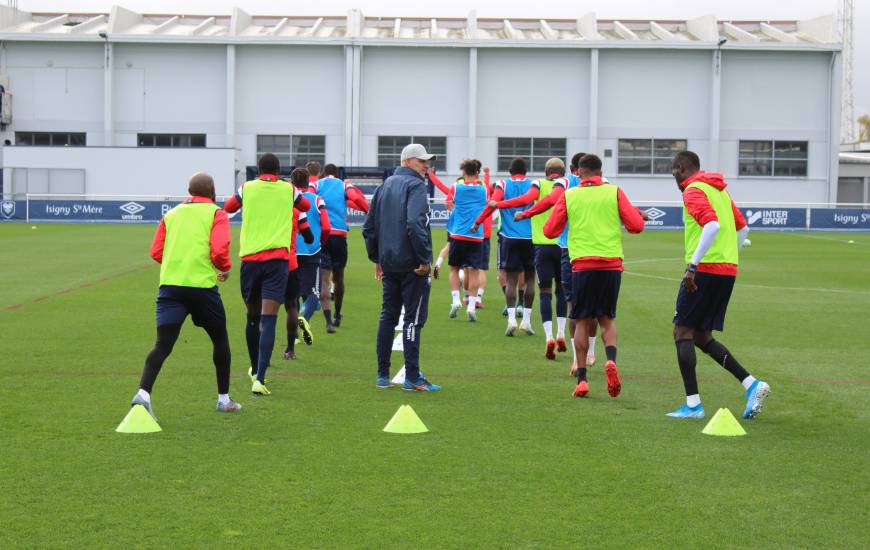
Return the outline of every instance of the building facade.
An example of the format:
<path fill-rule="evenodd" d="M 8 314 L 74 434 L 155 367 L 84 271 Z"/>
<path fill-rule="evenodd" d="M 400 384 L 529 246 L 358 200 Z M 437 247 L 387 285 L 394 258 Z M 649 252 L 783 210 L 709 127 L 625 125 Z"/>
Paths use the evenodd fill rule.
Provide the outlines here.
<path fill-rule="evenodd" d="M 606 174 L 641 202 L 677 200 L 669 160 L 678 149 L 698 151 L 705 169 L 724 172 L 736 198 L 745 202 L 833 203 L 837 200 L 841 65 L 833 16 L 791 22 L 727 22 L 711 16 L 689 21 L 602 21 L 589 14 L 577 19 L 543 20 L 433 19 L 366 18 L 356 9 L 343 18 L 254 17 L 237 8 L 230 17 L 137 14 L 116 6 L 109 14 L 31 14 L 4 7 L 0 9 L 0 79 L 11 116 L 1 128 L 4 195 L 28 193 L 78 193 L 92 195 L 178 195 L 188 175 L 199 168 L 215 173 L 220 193 L 228 194 L 261 152 L 276 152 L 286 165 L 314 159 L 349 166 L 396 166 L 400 149 L 413 139 L 439 154 L 439 169 L 450 177 L 464 158 L 475 157 L 501 175 L 514 156 L 530 157 L 534 173 L 553 155 L 568 159 L 578 150 L 602 156 Z"/>

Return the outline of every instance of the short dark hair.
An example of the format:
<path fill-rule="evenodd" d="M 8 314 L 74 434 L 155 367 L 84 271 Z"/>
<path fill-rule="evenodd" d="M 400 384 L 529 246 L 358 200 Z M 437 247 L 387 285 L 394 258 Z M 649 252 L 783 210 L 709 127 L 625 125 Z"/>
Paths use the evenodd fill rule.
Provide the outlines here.
<path fill-rule="evenodd" d="M 509 173 L 512 175 L 524 175 L 528 172 L 527 165 L 527 161 L 523 158 L 516 158 L 511 161 L 509 169 Z"/>
<path fill-rule="evenodd" d="M 700 170 L 700 161 L 699 157 L 694 151 L 685 150 L 684 151 L 680 151 L 674 156 L 673 163 L 676 164 L 678 163 L 694 169 L 695 171 Z"/>
<path fill-rule="evenodd" d="M 203 172 L 199 172 L 190 177 L 188 191 L 190 195 L 204 197 L 214 200 L 215 194 L 214 180 L 211 176 Z"/>
<path fill-rule="evenodd" d="M 482 167 L 481 161 L 474 159 L 466 159 L 461 162 L 460 166 L 460 170 L 464 172 L 465 174 L 473 176 L 479 174 Z"/>
<path fill-rule="evenodd" d="M 570 164 L 570 167 L 575 170 L 579 168 L 579 162 L 582 157 L 586 155 L 586 153 L 582 152 L 578 152 L 572 156 Z"/>
<path fill-rule="evenodd" d="M 291 173 L 290 178 L 292 184 L 296 187 L 300 189 L 308 189 L 308 179 L 309 173 L 306 169 L 300 168 L 295 168 Z"/>
<path fill-rule="evenodd" d="M 582 156 L 579 160 L 577 167 L 591 172 L 600 172 L 602 167 L 602 162 L 600 158 L 596 155 L 592 154 L 587 154 Z"/>
<path fill-rule="evenodd" d="M 338 167 L 332 163 L 327 163 L 323 168 L 322 174 L 325 176 L 333 176 L 337 177 L 339 172 Z"/>
<path fill-rule="evenodd" d="M 306 163 L 305 168 L 310 176 L 319 176 L 321 169 L 321 165 L 316 161 L 310 161 Z"/>
<path fill-rule="evenodd" d="M 276 155 L 269 153 L 265 153 L 258 159 L 258 168 L 259 174 L 265 174 L 278 175 L 280 171 L 280 162 Z"/>

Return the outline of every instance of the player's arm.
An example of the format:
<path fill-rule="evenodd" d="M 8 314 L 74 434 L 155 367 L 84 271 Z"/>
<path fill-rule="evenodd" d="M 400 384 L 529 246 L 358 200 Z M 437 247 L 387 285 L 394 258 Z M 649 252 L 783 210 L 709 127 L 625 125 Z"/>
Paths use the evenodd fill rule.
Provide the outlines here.
<path fill-rule="evenodd" d="M 445 207 L 449 210 L 453 210 L 455 206 L 454 195 L 455 183 L 454 186 L 450 187 L 445 197 Z"/>
<path fill-rule="evenodd" d="M 617 188 L 617 195 L 618 209 L 621 221 L 629 233 L 639 233 L 643 231 L 645 227 L 643 215 L 639 209 L 632 204 L 621 188 Z"/>
<path fill-rule="evenodd" d="M 311 207 L 311 202 L 297 189 L 299 188 L 294 188 L 294 200 L 293 207 L 302 212 L 307 212 Z"/>
<path fill-rule="evenodd" d="M 447 195 L 450 191 L 451 188 L 444 184 L 436 175 L 435 168 L 433 167 L 429 169 L 428 176 L 430 180 L 443 194 Z"/>
<path fill-rule="evenodd" d="M 732 212 L 734 217 L 737 234 L 738 249 L 742 249 L 749 233 L 750 229 L 743 214 L 737 207 L 732 198 L 731 202 Z"/>
<path fill-rule="evenodd" d="M 364 196 L 360 190 L 352 185 L 346 183 L 345 192 L 346 202 L 347 206 L 364 213 L 368 212 L 369 208 Z"/>
<path fill-rule="evenodd" d="M 489 217 L 490 217 L 495 209 L 495 203 L 502 200 L 504 196 L 503 188 L 499 185 L 496 185 L 493 190 L 489 201 L 480 215 L 476 219 L 472 230 L 476 230 L 476 226 L 481 224 Z"/>
<path fill-rule="evenodd" d="M 307 214 L 303 212 L 296 211 L 300 213 L 298 213 L 297 226 L 298 233 L 302 235 L 303 240 L 306 244 L 310 244 L 314 242 L 314 236 L 313 232 L 310 227 L 310 224 L 307 219 Z"/>
<path fill-rule="evenodd" d="M 241 209 L 242 205 L 241 196 L 237 194 L 234 194 L 224 203 L 223 210 L 228 213 L 232 213 L 236 212 Z"/>
<path fill-rule="evenodd" d="M 367 255 L 369 260 L 377 264 L 379 255 L 378 229 L 377 224 L 378 206 L 380 198 L 381 186 L 375 189 L 369 211 L 363 226 L 362 233 L 366 246 Z"/>
<path fill-rule="evenodd" d="M 328 212 L 325 203 L 322 199 L 318 198 L 317 203 L 317 207 L 319 211 L 321 230 L 321 234 L 320 238 L 322 247 L 325 246 L 328 240 L 331 231 L 331 227 L 328 216 Z"/>
<path fill-rule="evenodd" d="M 229 219 L 225 211 L 216 209 L 210 236 L 210 257 L 213 265 L 219 272 L 219 280 L 226 280 L 228 273 L 232 266 L 230 256 L 230 228 Z"/>
<path fill-rule="evenodd" d="M 429 209 L 428 198 L 425 187 L 421 185 L 412 185 L 409 191 L 406 209 L 406 224 L 407 232 L 418 266 L 415 272 L 419 277 L 428 274 L 432 253 L 429 226 Z"/>
<path fill-rule="evenodd" d="M 556 203 L 550 216 L 543 228 L 544 235 L 548 238 L 557 238 L 563 231 L 567 222 L 567 208 L 564 195 L 562 195 Z"/>
<path fill-rule="evenodd" d="M 166 227 L 163 219 L 161 219 L 155 233 L 150 250 L 150 255 L 152 259 L 158 263 L 162 263 L 162 260 L 164 249 L 166 233 Z"/>
<path fill-rule="evenodd" d="M 563 185 L 554 185 L 552 191 L 545 197 L 526 210 L 515 214 L 518 219 L 527 219 L 546 212 L 555 205 L 560 198 L 564 195 L 565 189 Z"/>
<path fill-rule="evenodd" d="M 512 199 L 499 201 L 496 205 L 496 208 L 501 209 L 521 207 L 529 205 L 539 198 L 540 194 L 539 186 L 533 184 L 526 193 Z"/>

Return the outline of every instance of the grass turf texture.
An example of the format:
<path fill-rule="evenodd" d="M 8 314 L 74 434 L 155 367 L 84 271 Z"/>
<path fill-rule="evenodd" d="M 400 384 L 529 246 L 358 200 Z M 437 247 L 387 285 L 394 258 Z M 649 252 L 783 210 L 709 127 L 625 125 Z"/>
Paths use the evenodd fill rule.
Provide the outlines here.
<path fill-rule="evenodd" d="M 337 335 L 325 335 L 321 313 L 314 315 L 315 347 L 297 346 L 300 361 L 281 360 L 284 332 L 280 327 L 271 373 L 272 398 L 250 397 L 237 260 L 230 281 L 220 287 L 227 307 L 233 354 L 232 396 L 245 406 L 239 415 L 214 413 L 215 389 L 208 337 L 188 321 L 154 388 L 153 403 L 164 432 L 142 436 L 116 434 L 113 430 L 126 413 L 154 335 L 153 314 L 159 268 L 146 257 L 153 227 L 105 225 L 18 225 L 0 225 L 3 258 L 0 312 L 3 359 L 0 368 L 0 547 L 165 547 L 217 545 L 323 547 L 782 547 L 862 547 L 870 538 L 866 491 L 868 487 L 868 311 L 870 307 L 870 235 L 756 233 L 745 253 L 722 340 L 748 369 L 771 384 L 773 392 L 760 419 L 742 423 L 750 434 L 739 439 L 702 436 L 704 422 L 673 420 L 663 415 L 684 402 L 669 324 L 682 265 L 680 232 L 653 232 L 625 238 L 627 261 L 619 307 L 621 397 L 607 397 L 601 360 L 590 372 L 590 399 L 571 399 L 570 353 L 545 361 L 538 312 L 533 317 L 538 337 L 503 337 L 502 299 L 493 271 L 478 324 L 448 319 L 449 289 L 445 278 L 434 282 L 429 321 L 422 334 L 422 366 L 444 392 L 428 395 L 376 389 L 374 344 L 380 289 L 365 258 L 358 228 L 351 235 L 345 319 Z M 710 417 L 721 406 L 740 414 L 744 405 L 741 386 L 704 354 L 699 354 L 700 390 Z M 411 404 L 432 432 L 412 437 L 381 433 L 381 429 L 403 403 Z M 445 235 L 436 231 L 436 251 Z M 403 363 L 396 351 L 394 373 Z"/>

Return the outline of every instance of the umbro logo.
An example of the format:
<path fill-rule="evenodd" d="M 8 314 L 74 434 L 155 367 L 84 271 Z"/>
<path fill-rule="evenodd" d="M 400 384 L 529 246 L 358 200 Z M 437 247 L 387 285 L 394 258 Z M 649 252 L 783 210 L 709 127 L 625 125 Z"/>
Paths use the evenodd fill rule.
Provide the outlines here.
<path fill-rule="evenodd" d="M 145 210 L 145 207 L 135 202 L 128 202 L 118 207 L 123 211 L 131 215 L 133 215 Z"/>
<path fill-rule="evenodd" d="M 666 215 L 667 213 L 657 208 L 653 207 L 645 211 L 648 216 L 650 220 L 656 220 Z"/>

